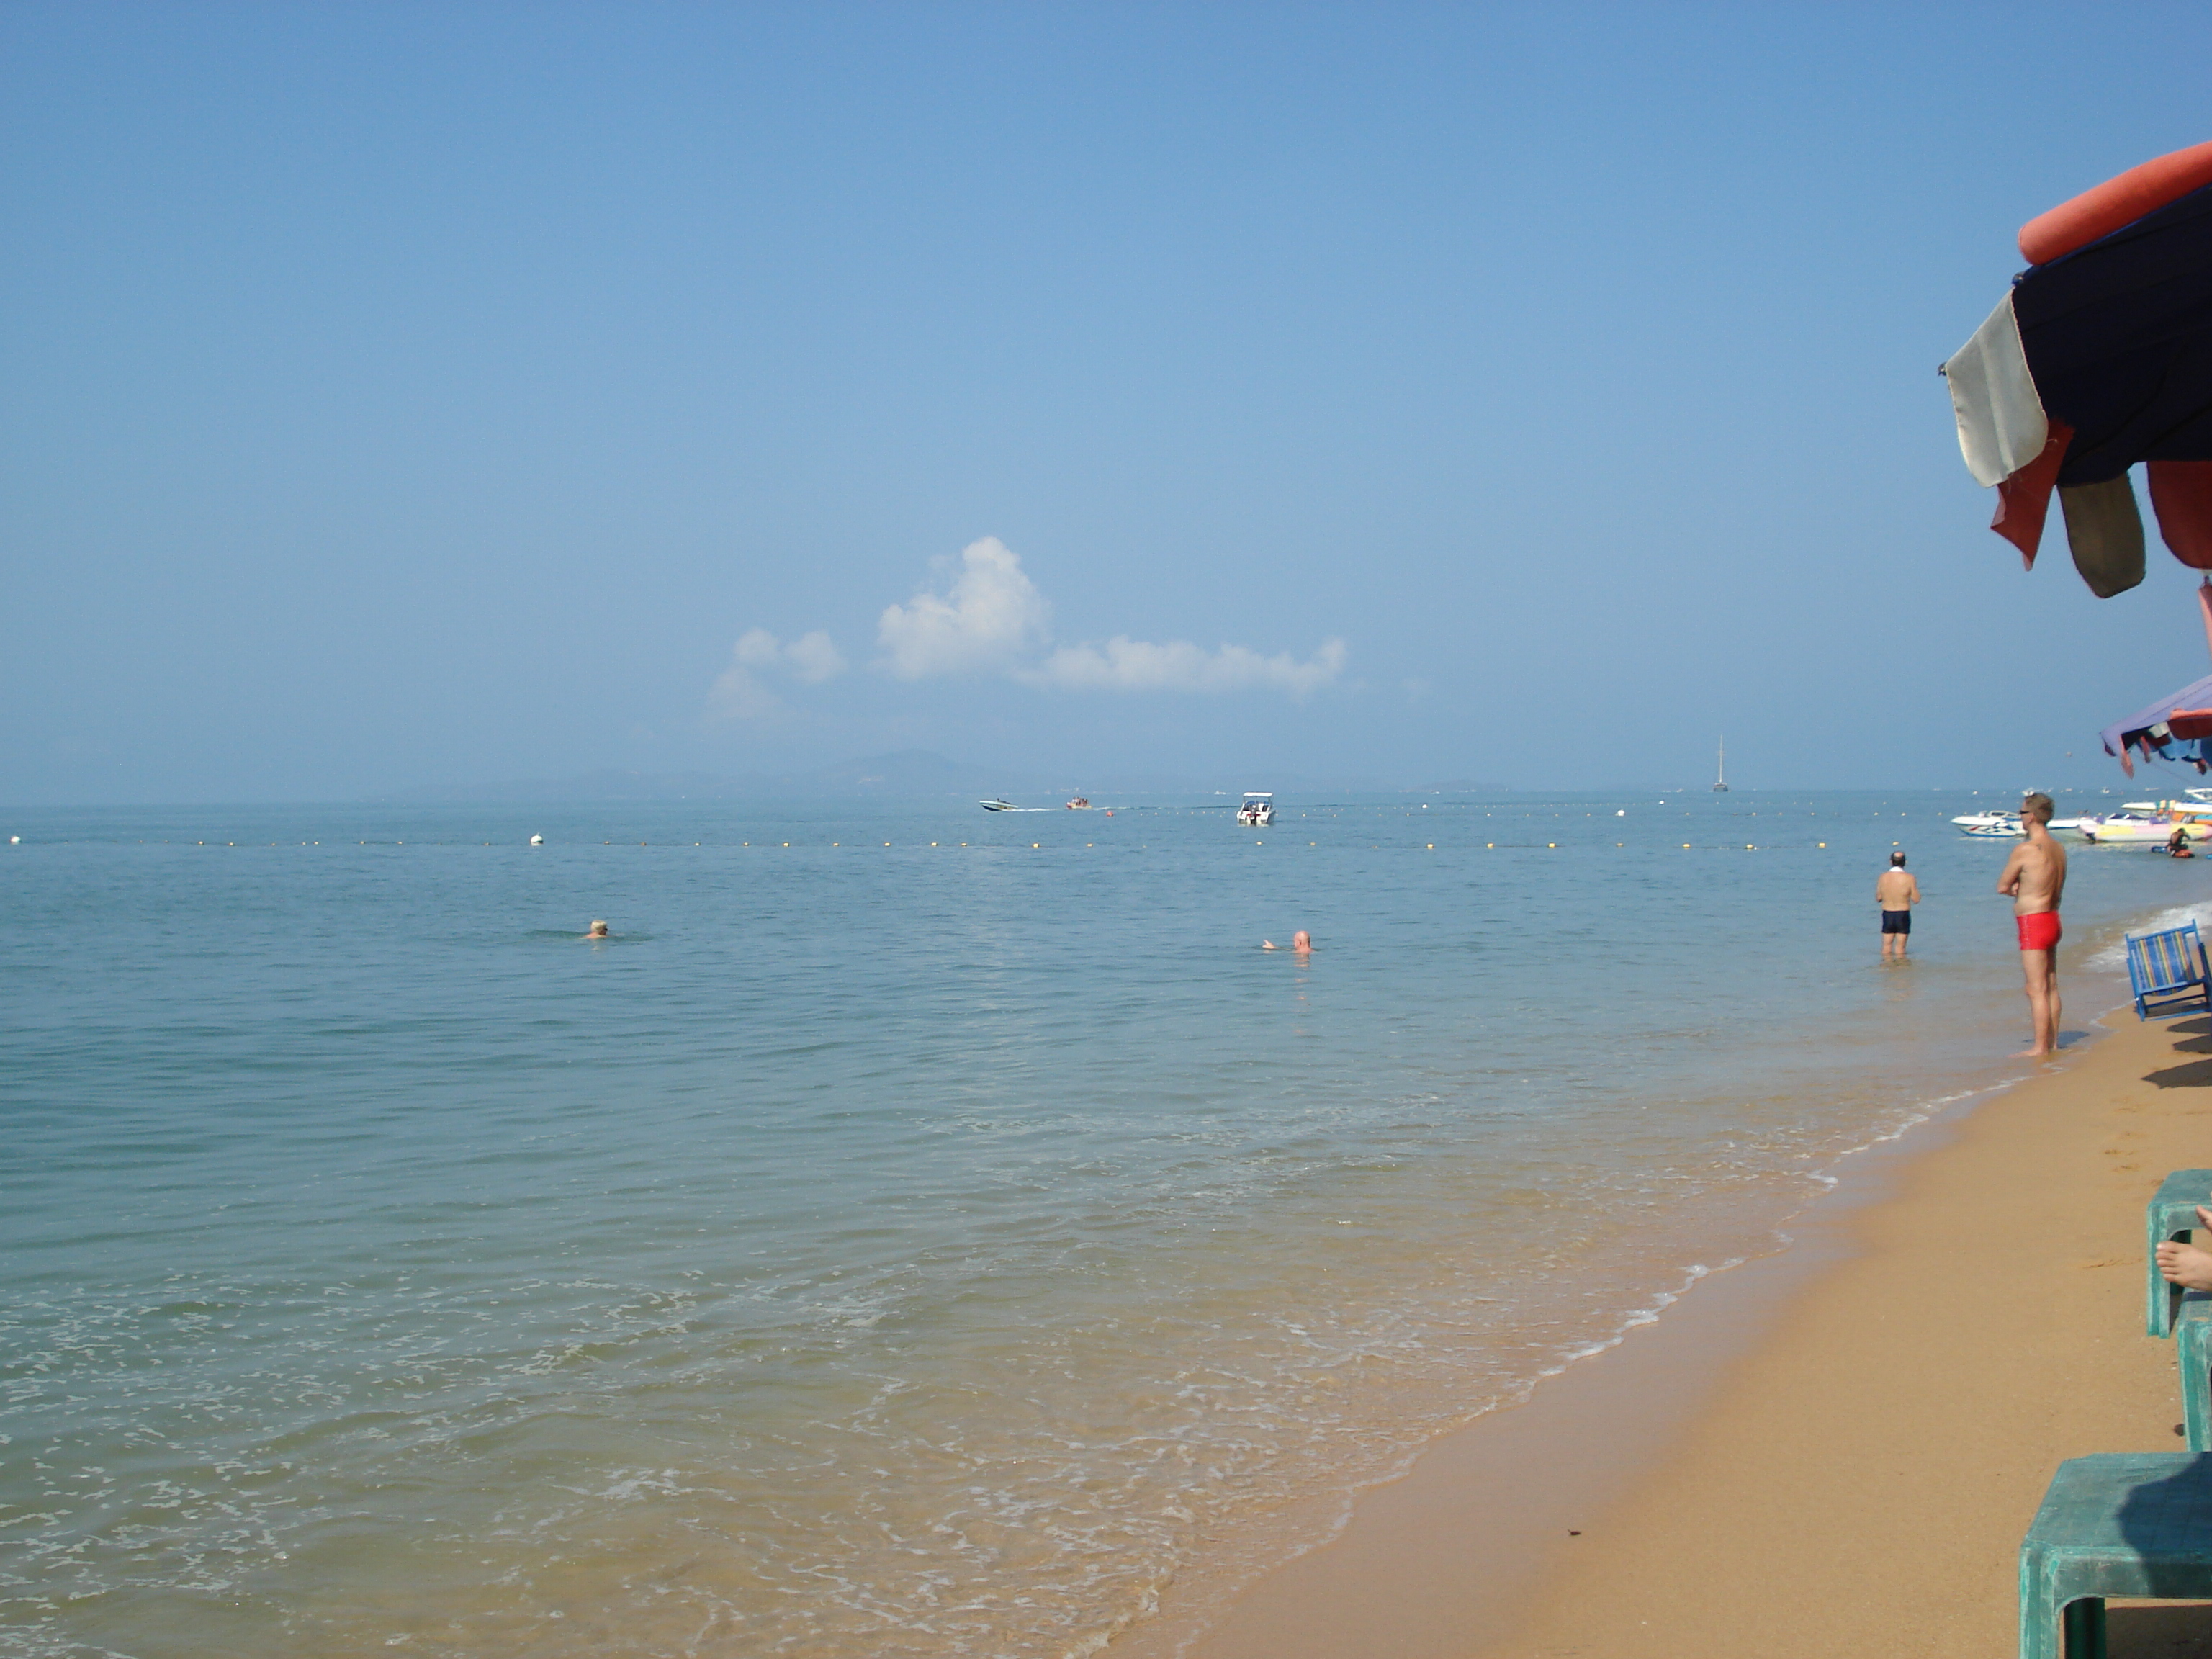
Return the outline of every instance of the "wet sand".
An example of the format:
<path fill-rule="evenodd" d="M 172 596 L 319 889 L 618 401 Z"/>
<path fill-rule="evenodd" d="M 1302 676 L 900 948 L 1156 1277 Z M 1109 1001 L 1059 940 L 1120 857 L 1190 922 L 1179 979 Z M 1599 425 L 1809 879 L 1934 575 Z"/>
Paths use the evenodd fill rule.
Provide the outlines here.
<path fill-rule="evenodd" d="M 1651 1327 L 1540 1385 L 1526 1405 L 1494 1413 L 1432 1444 L 1404 1479 L 1363 1494 L 1340 1535 L 1248 1588 L 1207 1584 L 1202 1574 L 1170 1589 L 1160 1616 L 1112 1645 L 1116 1659 L 1565 1659 L 1571 1656 L 1998 1655 L 2015 1649 L 2017 1545 L 2056 1463 L 2085 1452 L 2179 1449 L 2172 1348 L 2142 1334 L 2142 1205 L 2171 1168 L 2212 1165 L 2212 1020 L 2143 1026 L 2123 1011 L 2103 1036 L 2012 1089 L 1854 1161 L 1842 1188 L 1792 1229 L 1793 1248 L 1708 1281 Z M 2114 1657 L 2212 1653 L 2212 1607 L 2114 1607 Z M 1633 1238 L 1593 1240 L 1593 1249 L 1634 1249 Z"/>

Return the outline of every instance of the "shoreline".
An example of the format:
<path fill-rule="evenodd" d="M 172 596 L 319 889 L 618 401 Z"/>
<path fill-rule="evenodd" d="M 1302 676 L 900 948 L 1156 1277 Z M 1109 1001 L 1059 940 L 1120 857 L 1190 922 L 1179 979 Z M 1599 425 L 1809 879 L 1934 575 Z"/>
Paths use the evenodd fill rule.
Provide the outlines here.
<path fill-rule="evenodd" d="M 1916 1575 L 1968 1638 L 1927 1652 L 1998 1651 L 2013 1638 L 2014 1553 L 2051 1467 L 2061 1457 L 2099 1449 L 2173 1449 L 2172 1348 L 2141 1336 L 2138 1271 L 2142 1201 L 2168 1169 L 2207 1162 L 2212 1060 L 2172 1067 L 2174 1056 L 2212 1048 L 2203 1020 L 2138 1027 L 2124 1004 L 2037 1076 L 1999 1079 L 1838 1164 L 1836 1185 L 1786 1224 L 1778 1249 L 1703 1279 L 1658 1318 L 1540 1381 L 1523 1403 L 1490 1413 L 1431 1441 L 1399 1479 L 1359 1491 L 1330 1538 L 1257 1577 L 1231 1584 L 1200 1565 L 1163 1596 L 1159 1614 L 1116 1638 L 1109 1651 L 1133 1659 L 1314 1659 L 1354 1651 L 1408 1659 L 1536 1659 L 1606 1649 L 1656 1655 L 1778 1650 L 1844 1654 L 1890 1641 Z M 1852 1470 L 1888 1462 L 1914 1494 L 1911 1517 L 1852 1482 Z M 2035 1284 L 1995 1297 L 1959 1261 L 2034 1269 Z M 1951 1468 L 1960 1445 L 1977 1449 L 1937 1502 L 1912 1472 Z M 1822 1483 L 1840 1484 L 1833 1527 L 1807 1522 Z M 2008 1243 L 2021 1218 L 2038 1212 L 2057 1226 Z M 2014 1378 L 1996 1413 L 1984 1396 L 1991 1378 Z M 2113 1355 L 2111 1377 L 2084 1369 L 2091 1354 Z M 2084 1280 L 2117 1287 L 2085 1301 Z"/>

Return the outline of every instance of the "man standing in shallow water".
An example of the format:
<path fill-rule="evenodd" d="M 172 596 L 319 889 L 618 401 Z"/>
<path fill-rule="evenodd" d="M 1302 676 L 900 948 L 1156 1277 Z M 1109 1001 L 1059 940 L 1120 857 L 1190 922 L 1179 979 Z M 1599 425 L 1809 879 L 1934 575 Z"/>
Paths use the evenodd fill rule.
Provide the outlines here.
<path fill-rule="evenodd" d="M 1893 851 L 1890 856 L 1890 866 L 1877 880 L 1876 900 L 1881 910 L 1882 953 L 1885 960 L 1905 958 L 1911 926 L 1911 908 L 1922 900 L 1916 879 L 1905 867 L 1907 855 L 1902 851 Z"/>
<path fill-rule="evenodd" d="M 2013 850 L 1997 884 L 1998 893 L 2013 897 L 2027 998 L 2034 1026 L 2034 1042 L 2023 1054 L 2033 1058 L 2047 1055 L 2056 1051 L 2061 1007 L 2056 974 L 2056 957 L 2062 930 L 2058 914 L 2066 876 L 2066 854 L 2047 831 L 2055 806 L 2049 795 L 2034 792 L 2024 797 L 2021 815 L 2027 838 Z"/>

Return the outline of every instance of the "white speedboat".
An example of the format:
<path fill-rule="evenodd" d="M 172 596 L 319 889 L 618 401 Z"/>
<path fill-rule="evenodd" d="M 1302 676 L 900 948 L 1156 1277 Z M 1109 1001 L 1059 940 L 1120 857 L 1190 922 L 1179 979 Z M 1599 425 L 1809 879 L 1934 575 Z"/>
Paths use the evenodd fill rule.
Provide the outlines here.
<path fill-rule="evenodd" d="M 1274 814 L 1271 792 L 1246 792 L 1237 814 L 1237 821 L 1241 826 L 1264 827 L 1272 824 Z"/>
<path fill-rule="evenodd" d="M 1019 810 L 1013 804 L 1000 799 L 993 798 L 980 801 L 979 805 L 987 811 L 1006 811 Z"/>
<path fill-rule="evenodd" d="M 2019 814 L 2012 812 L 1988 812 L 1957 816 L 1951 820 L 1964 834 L 1985 838 L 2019 838 L 2026 834 Z M 2047 828 L 2055 835 L 2074 836 L 2082 834 L 2082 825 L 2094 820 L 2073 817 L 2052 819 Z"/>

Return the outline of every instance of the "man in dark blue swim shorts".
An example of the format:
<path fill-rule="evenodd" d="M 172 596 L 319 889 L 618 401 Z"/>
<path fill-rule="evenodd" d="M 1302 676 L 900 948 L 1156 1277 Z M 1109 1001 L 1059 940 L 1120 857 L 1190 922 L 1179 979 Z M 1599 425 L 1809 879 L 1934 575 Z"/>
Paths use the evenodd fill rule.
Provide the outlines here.
<path fill-rule="evenodd" d="M 1876 900 L 1881 910 L 1882 954 L 1885 959 L 1905 957 L 1911 925 L 1911 908 L 1922 900 L 1916 878 L 1905 869 L 1906 856 L 1901 850 L 1890 854 L 1890 865 L 1877 880 Z"/>

